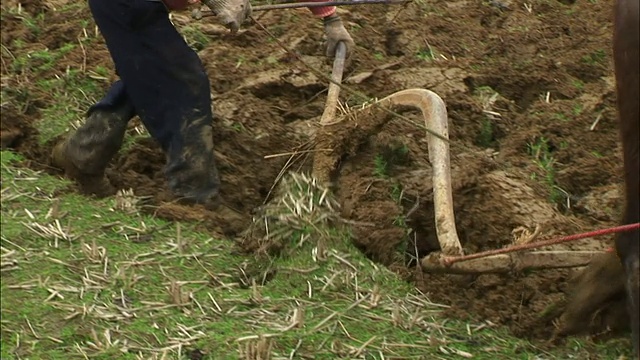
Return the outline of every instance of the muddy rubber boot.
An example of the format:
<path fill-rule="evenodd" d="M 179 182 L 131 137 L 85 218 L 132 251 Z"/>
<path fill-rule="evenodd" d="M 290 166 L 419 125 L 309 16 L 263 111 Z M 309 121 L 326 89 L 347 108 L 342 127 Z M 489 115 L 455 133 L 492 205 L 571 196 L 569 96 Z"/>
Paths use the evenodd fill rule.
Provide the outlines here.
<path fill-rule="evenodd" d="M 212 127 L 205 117 L 192 122 L 181 130 L 181 140 L 182 147 L 177 149 L 169 149 L 167 156 L 167 164 L 165 171 L 169 186 L 179 203 L 187 205 L 199 204 L 212 212 L 211 219 L 223 228 L 225 233 L 234 233 L 240 231 L 240 227 L 249 219 L 240 212 L 228 205 L 220 194 L 220 180 L 214 154 Z"/>
<path fill-rule="evenodd" d="M 63 169 L 67 177 L 76 181 L 82 193 L 99 197 L 105 197 L 115 194 L 116 190 L 110 184 L 105 175 L 105 170 L 109 162 L 121 147 L 127 126 L 128 121 L 133 117 L 134 111 L 132 105 L 126 104 L 113 109 L 107 109 L 98 108 L 90 112 L 84 124 L 64 140 L 56 145 L 52 151 L 51 160 L 52 166 Z"/>

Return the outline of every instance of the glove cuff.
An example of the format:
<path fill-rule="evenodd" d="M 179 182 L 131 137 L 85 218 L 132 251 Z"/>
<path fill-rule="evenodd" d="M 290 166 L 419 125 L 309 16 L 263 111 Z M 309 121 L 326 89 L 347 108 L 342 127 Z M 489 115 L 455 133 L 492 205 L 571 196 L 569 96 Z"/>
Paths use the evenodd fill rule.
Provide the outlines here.
<path fill-rule="evenodd" d="M 341 20 L 340 16 L 334 13 L 334 14 L 327 16 L 323 18 L 323 23 L 325 26 L 336 22 L 341 22 Z"/>
<path fill-rule="evenodd" d="M 313 15 L 322 18 L 335 14 L 336 10 L 336 6 L 325 6 L 321 7 L 310 7 L 309 9 Z M 314 0 L 317 1 L 319 0 Z"/>

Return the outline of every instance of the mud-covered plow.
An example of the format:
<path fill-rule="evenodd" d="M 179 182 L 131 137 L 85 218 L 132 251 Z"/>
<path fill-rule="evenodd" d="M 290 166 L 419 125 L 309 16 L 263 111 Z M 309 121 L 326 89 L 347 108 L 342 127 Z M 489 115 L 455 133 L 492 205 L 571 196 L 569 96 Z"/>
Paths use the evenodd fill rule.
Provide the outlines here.
<path fill-rule="evenodd" d="M 454 212 L 451 175 L 448 118 L 445 104 L 441 97 L 432 91 L 418 88 L 396 92 L 380 100 L 348 113 L 341 118 L 321 127 L 316 134 L 316 148 L 330 150 L 316 152 L 313 164 L 313 176 L 319 180 L 328 183 L 337 172 L 344 154 L 353 154 L 361 140 L 374 133 L 394 117 L 394 110 L 403 107 L 411 107 L 420 111 L 426 128 L 429 161 L 432 167 L 434 219 L 440 251 L 430 253 L 421 259 L 422 271 L 436 273 L 503 273 L 536 269 L 568 268 L 586 265 L 600 251 L 546 250 L 532 250 L 534 249 L 602 234 L 587 234 L 550 240 L 532 242 L 537 234 L 530 234 L 529 238 L 507 247 L 475 254 L 465 254 L 458 236 Z M 611 232 L 627 230 L 623 226 L 619 229 L 607 229 Z"/>

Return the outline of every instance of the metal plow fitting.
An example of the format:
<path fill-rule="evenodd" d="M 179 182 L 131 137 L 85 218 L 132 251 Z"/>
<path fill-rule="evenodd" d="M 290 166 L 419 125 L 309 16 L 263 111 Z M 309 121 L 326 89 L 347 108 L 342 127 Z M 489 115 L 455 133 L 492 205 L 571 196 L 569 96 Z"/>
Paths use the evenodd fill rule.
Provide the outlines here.
<path fill-rule="evenodd" d="M 433 189 L 436 230 L 442 253 L 448 255 L 462 255 L 463 251 L 457 233 L 453 208 L 453 202 L 451 182 L 450 159 L 449 143 L 432 134 L 433 132 L 448 140 L 449 136 L 448 125 L 448 118 L 445 103 L 439 95 L 429 90 L 416 88 L 399 91 L 379 101 L 380 106 L 411 106 L 420 110 L 423 116 L 426 128 L 430 130 L 427 135 L 429 158 L 433 171 Z"/>
<path fill-rule="evenodd" d="M 316 136 L 316 148 L 330 151 L 319 151 L 314 155 L 313 176 L 323 182 L 330 182 L 331 174 L 335 173 L 344 154 L 353 152 L 357 146 L 357 142 L 362 141 L 391 118 L 388 110 L 400 106 L 409 106 L 419 109 L 422 113 L 427 129 L 427 134 L 429 158 L 433 168 L 433 184 L 436 230 L 443 254 L 451 255 L 463 255 L 462 249 L 456 231 L 452 197 L 448 135 L 448 120 L 445 103 L 437 94 L 429 90 L 416 88 L 399 91 L 373 103 L 345 115 L 336 121 L 323 124 Z"/>

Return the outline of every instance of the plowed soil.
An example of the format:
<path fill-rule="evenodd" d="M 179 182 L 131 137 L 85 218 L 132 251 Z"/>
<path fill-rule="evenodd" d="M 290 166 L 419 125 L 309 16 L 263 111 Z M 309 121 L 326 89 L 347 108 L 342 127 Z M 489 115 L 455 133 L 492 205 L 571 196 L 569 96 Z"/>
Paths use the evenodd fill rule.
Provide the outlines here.
<path fill-rule="evenodd" d="M 357 45 L 344 83 L 375 99 L 406 88 L 425 88 L 440 94 L 447 106 L 450 128 L 453 185 L 457 230 L 467 253 L 507 246 L 514 238 L 514 230 L 539 226 L 542 236 L 569 234 L 616 225 L 620 213 L 621 157 L 616 119 L 611 54 L 612 9 L 608 1 L 430 1 L 416 1 L 406 6 L 350 6 L 339 10 Z M 425 131 L 408 122 L 393 120 L 367 139 L 354 154 L 343 159 L 335 184 L 345 217 L 354 221 L 355 244 L 371 258 L 398 271 L 434 301 L 452 306 L 447 315 L 507 325 L 517 336 L 546 340 L 554 326 L 538 317 L 552 303 L 562 298 L 572 272 L 552 270 L 518 275 L 455 276 L 423 275 L 409 259 L 438 249 L 433 218 L 431 173 Z M 207 18 L 196 22 L 186 13 L 173 13 L 173 20 L 180 29 L 197 28 L 207 37 L 205 44 L 195 44 L 211 78 L 214 110 L 217 116 L 214 137 L 225 197 L 237 209 L 248 215 L 267 200 L 281 170 L 308 170 L 312 152 L 290 163 L 291 152 L 309 147 L 326 98 L 327 81 L 317 77 L 254 24 L 233 37 Z M 57 173 L 47 166 L 52 143 L 39 145 L 37 123 L 46 107 L 56 102 L 51 94 L 37 90 L 36 79 L 9 73 L 15 58 L 34 49 L 56 50 L 68 43 L 76 43 L 83 30 L 95 28 L 87 8 L 62 13 L 57 10 L 66 1 L 22 1 L 22 12 L 45 15 L 39 36 L 28 30 L 18 14 L 2 16 L 2 90 L 23 86 L 29 90 L 23 105 L 2 102 L 2 147 L 15 149 L 29 159 L 24 165 Z M 162 174 L 165 157 L 153 139 L 143 139 L 121 151 L 111 164 L 107 175 L 117 188 L 132 188 L 137 195 L 151 196 L 154 206 L 171 199 Z M 322 25 L 305 9 L 258 13 L 258 21 L 312 66 L 328 75 L 332 66 L 324 57 Z M 86 48 L 76 47 L 58 60 L 46 76 L 63 73 L 67 67 L 106 68 L 111 76 L 101 83 L 105 90 L 116 77 L 107 51 L 101 38 Z M 173 219 L 199 220 L 199 214 L 191 208 L 174 207 L 158 214 Z M 573 243 L 570 248 L 602 249 L 610 244 L 610 238 Z M 408 234 L 399 220 L 419 201 L 419 205 L 406 222 L 412 231 Z M 342 91 L 341 99 L 351 106 L 363 102 Z M 420 122 L 416 111 L 406 110 L 401 113 Z M 139 120 L 133 119 L 130 133 Z"/>

